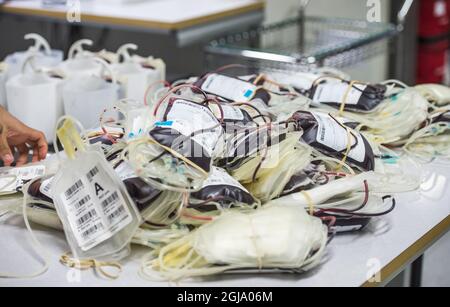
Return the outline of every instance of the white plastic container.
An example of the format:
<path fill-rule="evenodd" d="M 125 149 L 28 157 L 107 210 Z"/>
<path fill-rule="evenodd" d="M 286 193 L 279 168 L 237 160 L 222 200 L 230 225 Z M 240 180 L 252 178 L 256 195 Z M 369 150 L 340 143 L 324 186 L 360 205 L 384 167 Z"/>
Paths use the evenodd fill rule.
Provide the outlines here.
<path fill-rule="evenodd" d="M 138 50 L 137 46 L 133 44 L 127 44 L 118 49 L 117 53 L 123 60 L 123 62 L 113 65 L 113 70 L 121 86 L 120 98 L 125 99 L 132 99 L 144 104 L 144 97 L 149 86 L 161 80 L 161 74 L 157 69 L 147 68 L 132 59 L 129 53 L 129 50 Z"/>
<path fill-rule="evenodd" d="M 7 107 L 6 96 L 6 88 L 5 88 L 7 76 L 7 66 L 5 63 L 1 63 L 0 61 L 0 106 L 4 107 L 5 108 Z"/>
<path fill-rule="evenodd" d="M 49 45 L 47 41 L 41 36 L 35 33 L 31 33 L 24 36 L 26 40 L 34 40 L 35 44 L 25 51 L 17 52 L 6 57 L 5 62 L 8 66 L 8 79 L 10 79 L 19 74 L 20 74 L 25 62 L 30 56 L 34 56 L 35 58 L 34 62 L 36 66 L 41 67 L 51 68 L 55 67 L 60 64 L 63 60 L 63 51 L 57 50 L 52 50 Z"/>
<path fill-rule="evenodd" d="M 102 73 L 96 76 L 73 76 L 65 82 L 62 92 L 64 108 L 65 114 L 74 117 L 81 122 L 82 125 L 87 128 L 93 128 L 98 127 L 100 121 L 100 117 L 103 113 L 105 109 L 111 108 L 119 98 L 119 92 L 120 88 L 108 64 L 101 59 L 95 58 L 96 65 L 102 65 L 111 72 L 108 73 L 112 76 L 112 83 L 107 81 L 101 77 Z"/>
<path fill-rule="evenodd" d="M 53 78 L 44 73 L 35 71 L 27 72 L 26 73 L 24 68 L 22 73 L 10 79 L 6 84 L 6 90 L 9 112 L 27 125 L 43 132 L 49 141 L 54 140 L 55 126 L 58 118 L 63 115 L 63 109 L 61 91 L 62 80 L 58 78 Z M 30 62 L 33 57 L 25 62 L 24 67 Z"/>
<path fill-rule="evenodd" d="M 83 46 L 92 46 L 93 44 L 92 40 L 84 39 L 76 42 L 70 48 L 67 60 L 61 63 L 58 67 L 63 76 L 68 79 L 81 77 L 92 76 L 98 76 L 102 71 L 102 66 L 99 62 L 95 60 L 96 56 L 92 53 L 83 49 Z"/>

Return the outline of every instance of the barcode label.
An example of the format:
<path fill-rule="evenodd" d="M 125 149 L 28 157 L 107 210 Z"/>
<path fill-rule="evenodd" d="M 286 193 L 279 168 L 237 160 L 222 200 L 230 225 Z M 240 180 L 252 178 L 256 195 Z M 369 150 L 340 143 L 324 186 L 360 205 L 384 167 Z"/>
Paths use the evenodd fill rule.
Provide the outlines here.
<path fill-rule="evenodd" d="M 83 187 L 83 184 L 81 180 L 78 180 L 73 186 L 68 189 L 65 193 L 66 198 L 70 198 L 74 193 L 82 187 Z"/>
<path fill-rule="evenodd" d="M 104 229 L 103 225 L 101 224 L 97 224 L 95 225 L 84 232 L 82 233 L 82 237 L 85 238 L 99 231 Z"/>
<path fill-rule="evenodd" d="M 84 224 L 94 217 L 98 216 L 97 215 L 97 213 L 95 209 L 93 209 L 79 219 L 78 219 L 77 223 L 79 227 L 80 226 Z"/>
<path fill-rule="evenodd" d="M 80 201 L 75 205 L 75 209 L 79 209 L 90 201 L 91 199 L 90 195 L 85 196 L 81 201 Z"/>
<path fill-rule="evenodd" d="M 64 182 L 66 178 L 53 182 L 52 191 L 63 191 L 55 194 L 55 203 L 59 205 L 59 200 L 64 206 L 70 227 L 79 248 L 83 251 L 88 251 L 96 247 L 103 242 L 110 239 L 133 222 L 133 216 L 129 210 L 127 200 L 122 193 L 121 189 L 117 186 L 120 181 L 116 182 L 114 177 L 110 175 L 108 171 L 112 171 L 109 165 L 99 157 L 98 161 L 88 161 L 87 163 L 81 159 L 72 162 L 71 168 L 67 172 L 68 181 Z"/>
<path fill-rule="evenodd" d="M 119 207 L 118 209 L 108 216 L 108 219 L 110 223 L 117 217 L 121 215 L 125 210 L 123 206 Z"/>
<path fill-rule="evenodd" d="M 116 191 L 105 200 L 102 202 L 102 206 L 104 210 L 110 205 L 119 199 L 119 196 L 117 191 Z"/>
<path fill-rule="evenodd" d="M 88 178 L 89 182 L 92 182 L 93 177 L 99 173 L 99 171 L 98 167 L 94 167 L 87 175 L 87 180 Z"/>

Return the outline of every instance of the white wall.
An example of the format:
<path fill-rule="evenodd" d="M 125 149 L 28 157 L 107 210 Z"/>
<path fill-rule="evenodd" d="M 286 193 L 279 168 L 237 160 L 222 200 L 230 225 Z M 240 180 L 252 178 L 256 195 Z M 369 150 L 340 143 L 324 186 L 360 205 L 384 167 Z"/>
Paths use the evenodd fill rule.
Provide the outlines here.
<path fill-rule="evenodd" d="M 365 20 L 369 9 L 366 0 L 311 0 L 306 11 L 307 15 L 323 16 L 330 17 L 339 17 Z M 346 69 L 352 76 L 355 79 L 373 82 L 381 81 L 387 78 L 388 54 L 383 54 L 371 59 L 362 64 Z M 267 0 L 266 16 L 266 22 L 276 22 L 287 18 L 296 16 L 299 8 L 300 0 Z M 382 22 L 386 22 L 389 20 L 390 0 L 381 0 L 381 11 Z"/>

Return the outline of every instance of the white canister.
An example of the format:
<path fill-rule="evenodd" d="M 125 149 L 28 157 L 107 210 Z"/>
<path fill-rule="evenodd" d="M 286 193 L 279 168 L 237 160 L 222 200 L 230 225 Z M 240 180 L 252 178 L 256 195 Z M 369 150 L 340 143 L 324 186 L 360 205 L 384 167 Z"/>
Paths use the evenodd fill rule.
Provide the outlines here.
<path fill-rule="evenodd" d="M 6 85 L 6 89 L 8 105 L 8 109 L 11 114 L 27 125 L 44 133 L 50 143 L 54 138 L 55 132 L 55 128 L 58 118 L 63 115 L 63 111 L 61 95 L 61 90 L 62 80 L 57 78 L 52 78 L 43 73 L 35 72 L 26 72 L 28 73 L 18 75 L 9 80 Z"/>
<path fill-rule="evenodd" d="M 34 64 L 39 67 L 44 67 L 51 68 L 55 67 L 60 64 L 63 60 L 63 51 L 57 50 L 52 50 L 49 45 L 47 41 L 41 36 L 35 33 L 31 33 L 24 36 L 26 40 L 34 40 L 35 44 L 26 51 L 17 52 L 6 57 L 5 62 L 8 66 L 8 73 L 7 78 L 10 79 L 20 74 L 25 62 L 30 56 L 34 56 Z"/>
<path fill-rule="evenodd" d="M 94 76 L 80 77 L 81 76 L 71 78 L 65 82 L 63 89 L 64 114 L 72 116 L 79 120 L 84 127 L 89 128 L 98 127 L 101 116 L 105 110 L 113 106 L 119 98 L 119 86 L 113 76 L 113 82 L 109 82 L 99 76 Z M 108 64 L 102 60 L 96 59 L 97 63 L 101 62 L 104 65 L 108 67 Z"/>
<path fill-rule="evenodd" d="M 0 63 L 0 106 L 5 107 L 5 109 L 7 105 L 6 100 L 6 90 L 5 86 L 7 77 L 7 65 L 4 63 Z"/>
<path fill-rule="evenodd" d="M 69 51 L 68 59 L 60 64 L 58 68 L 60 71 L 67 79 L 74 78 L 98 75 L 102 72 L 102 66 L 99 62 L 95 60 L 96 58 L 95 54 L 92 53 L 83 49 L 83 46 L 92 46 L 93 44 L 92 40 L 83 39 L 74 43 L 71 47 Z"/>
<path fill-rule="evenodd" d="M 160 73 L 155 69 L 151 68 L 147 68 L 132 59 L 128 51 L 131 50 L 137 50 L 137 46 L 133 44 L 127 44 L 118 49 L 117 53 L 123 60 L 124 62 L 113 65 L 112 69 L 121 85 L 121 99 L 131 99 L 143 104 L 146 92 L 150 85 L 154 84 L 161 80 L 160 77 Z"/>

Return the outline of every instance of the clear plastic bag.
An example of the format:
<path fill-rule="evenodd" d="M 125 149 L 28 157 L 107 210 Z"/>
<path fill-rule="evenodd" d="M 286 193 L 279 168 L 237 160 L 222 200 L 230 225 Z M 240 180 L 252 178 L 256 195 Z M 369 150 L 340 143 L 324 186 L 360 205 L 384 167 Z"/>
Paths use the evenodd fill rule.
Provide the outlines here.
<path fill-rule="evenodd" d="M 141 223 L 141 218 L 124 185 L 107 161 L 98 151 L 85 151 L 85 146 L 76 130 L 72 121 L 66 119 L 57 133 L 69 159 L 65 160 L 52 182 L 52 192 L 58 214 L 64 226 L 65 233 L 73 254 L 76 258 L 83 259 L 89 258 L 100 259 L 119 260 L 129 254 L 129 244 L 135 232 Z"/>

